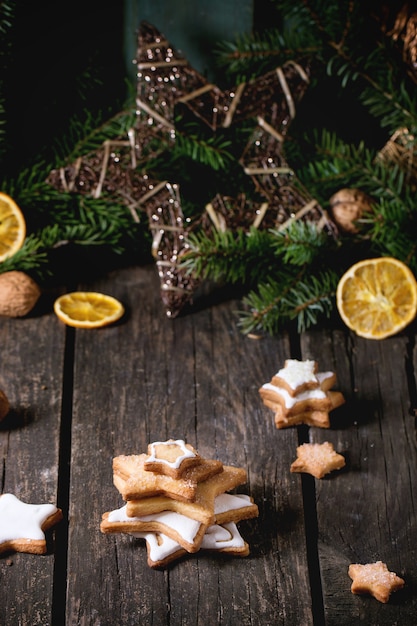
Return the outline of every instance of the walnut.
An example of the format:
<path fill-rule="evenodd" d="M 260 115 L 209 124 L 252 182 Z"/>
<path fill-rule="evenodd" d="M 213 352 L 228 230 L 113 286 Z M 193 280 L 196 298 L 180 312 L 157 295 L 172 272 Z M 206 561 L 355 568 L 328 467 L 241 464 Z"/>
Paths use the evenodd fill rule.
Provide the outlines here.
<path fill-rule="evenodd" d="M 41 294 L 41 289 L 33 279 L 22 271 L 10 271 L 0 274 L 0 315 L 11 317 L 22 317 L 28 314 L 32 310 Z"/>
<path fill-rule="evenodd" d="M 4 419 L 7 415 L 9 411 L 10 408 L 9 401 L 5 393 L 0 389 L 0 421 Z"/>
<path fill-rule="evenodd" d="M 370 210 L 371 204 L 371 199 L 365 193 L 358 189 L 352 188 L 353 189 L 346 188 L 338 191 L 329 200 L 332 219 L 343 232 L 350 233 L 357 233 L 359 230 L 355 222 L 362 217 L 363 214 Z"/>

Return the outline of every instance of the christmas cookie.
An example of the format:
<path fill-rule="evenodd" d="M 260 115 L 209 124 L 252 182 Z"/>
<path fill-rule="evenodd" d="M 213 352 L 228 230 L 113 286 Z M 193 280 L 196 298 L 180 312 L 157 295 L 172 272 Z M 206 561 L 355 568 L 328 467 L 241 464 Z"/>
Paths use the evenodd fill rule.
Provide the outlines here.
<path fill-rule="evenodd" d="M 207 528 L 204 524 L 179 513 L 171 511 L 164 511 L 150 515 L 139 517 L 128 517 L 126 513 L 126 505 L 118 509 L 104 514 L 100 528 L 103 533 L 111 533 L 120 532 L 125 533 L 152 532 L 163 533 L 175 541 L 188 552 L 196 552 L 199 548 L 204 534 Z"/>
<path fill-rule="evenodd" d="M 382 603 L 387 603 L 390 597 L 391 593 L 403 588 L 406 582 L 393 572 L 389 571 L 386 564 L 380 561 L 374 563 L 364 564 L 350 564 L 348 571 L 348 576 L 352 579 L 351 592 L 354 594 L 369 594 Z"/>
<path fill-rule="evenodd" d="M 289 359 L 285 361 L 284 367 L 279 370 L 273 377 L 271 381 L 273 385 L 283 388 L 288 392 L 290 396 L 294 396 L 308 389 L 315 389 L 319 387 L 319 382 L 316 375 L 318 370 L 317 362 L 312 360 L 301 361 L 294 359 Z"/>
<path fill-rule="evenodd" d="M 149 471 L 167 475 L 173 478 L 180 478 L 183 474 L 185 470 L 200 463 L 200 457 L 196 451 L 190 444 L 185 444 L 184 440 L 175 440 L 171 439 L 163 442 L 155 442 L 148 445 L 148 457 L 144 463 L 144 468 Z"/>
<path fill-rule="evenodd" d="M 335 470 L 340 469 L 345 466 L 345 458 L 340 454 L 335 452 L 333 444 L 329 442 L 325 442 L 321 444 L 315 443 L 306 443 L 297 447 L 297 458 L 290 467 L 290 471 L 294 473 L 309 473 L 318 479 Z"/>
<path fill-rule="evenodd" d="M 200 548 L 200 550 L 204 550 L 236 556 L 240 556 L 244 557 L 249 555 L 249 545 L 241 536 L 235 523 L 231 522 L 223 525 L 216 524 L 209 527 L 204 535 Z M 148 564 L 151 568 L 165 568 L 172 562 L 187 554 L 187 551 L 182 548 L 181 545 L 165 535 L 157 533 L 132 533 L 135 537 L 145 539 L 147 548 Z"/>
<path fill-rule="evenodd" d="M 113 482 L 125 501 L 124 505 L 118 509 L 104 513 L 99 528 L 104 534 L 115 533 L 129 534 L 146 540 L 149 566 L 154 567 L 163 567 L 187 553 L 194 553 L 202 549 L 243 556 L 249 554 L 249 546 L 241 537 L 236 526 L 237 522 L 259 516 L 258 508 L 251 497 L 245 494 L 232 494 L 228 492 L 247 481 L 247 474 L 244 468 L 225 465 L 219 461 L 205 459 L 183 441 L 170 439 L 165 442 L 156 442 L 148 446 L 148 454 L 114 457 L 113 462 Z"/>
<path fill-rule="evenodd" d="M 180 478 L 175 478 L 146 469 L 145 464 L 150 456 L 146 454 L 138 455 L 121 455 L 113 459 L 113 474 L 114 484 L 125 500 L 136 498 L 146 497 L 162 494 L 179 500 L 190 501 L 194 500 L 198 483 L 221 471 L 222 463 L 216 460 L 205 460 L 200 457 L 198 464 L 185 470 Z"/>
<path fill-rule="evenodd" d="M 37 554 L 46 554 L 46 541 L 44 533 L 62 519 L 62 510 L 51 504 L 26 504 L 9 492 L 0 496 L 0 553 L 10 551 Z"/>
<path fill-rule="evenodd" d="M 277 428 L 282 428 L 302 424 L 326 428 L 330 427 L 329 412 L 344 403 L 344 396 L 339 392 L 330 390 L 336 381 L 335 373 L 330 371 L 319 372 L 316 361 L 298 361 L 294 359 L 290 359 L 285 362 L 285 366 L 274 375 L 269 383 L 263 384 L 259 391 L 264 404 L 275 412 L 275 424 Z"/>
<path fill-rule="evenodd" d="M 215 522 L 215 504 L 217 496 L 233 489 L 245 483 L 247 479 L 246 471 L 242 468 L 238 468 L 231 466 L 224 466 L 221 472 L 204 481 L 200 482 L 197 488 L 195 498 L 193 502 L 185 502 L 166 497 L 133 499 L 127 501 L 127 514 L 130 516 L 138 516 L 155 513 L 166 510 L 170 510 L 179 512 L 208 525 Z"/>

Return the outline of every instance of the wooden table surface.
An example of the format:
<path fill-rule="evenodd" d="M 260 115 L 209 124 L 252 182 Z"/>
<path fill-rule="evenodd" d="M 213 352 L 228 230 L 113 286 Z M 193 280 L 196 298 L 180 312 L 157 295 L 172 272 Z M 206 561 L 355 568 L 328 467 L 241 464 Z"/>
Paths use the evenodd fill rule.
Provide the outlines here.
<path fill-rule="evenodd" d="M 119 324 L 98 330 L 76 330 L 65 326 L 55 317 L 47 294 L 30 316 L 20 319 L 0 318 L 0 386 L 8 395 L 12 409 L 0 426 L 1 490 L 29 503 L 53 503 L 62 508 L 65 519 L 47 534 L 47 555 L 9 554 L 0 557 L 0 625 L 5 626 L 99 626 L 168 625 L 210 626 L 218 624 L 235 626 L 412 625 L 417 621 L 417 572 L 416 325 L 396 337 L 380 341 L 362 340 L 343 328 L 315 329 L 295 337 L 286 333 L 256 340 L 242 335 L 236 323 L 237 300 L 224 301 L 172 320 L 167 318 L 161 304 L 155 266 L 124 268 L 87 286 L 114 295 L 124 303 L 128 312 Z M 247 469 L 248 483 L 236 491 L 252 495 L 259 508 L 259 517 L 239 523 L 240 532 L 251 548 L 247 558 L 213 555 L 202 551 L 176 562 L 166 570 L 152 570 L 147 564 L 145 543 L 128 535 L 105 535 L 100 532 L 101 515 L 124 504 L 113 483 L 112 460 L 116 455 L 145 453 L 149 442 L 171 438 L 187 440 L 204 456 Z M 346 404 L 332 412 L 330 429 L 303 426 L 277 430 L 272 411 L 263 405 L 257 390 L 290 358 L 317 360 L 320 369 L 337 373 L 336 388 L 344 393 Z M 349 563 L 371 563 L 381 559 L 407 583 L 384 604 L 369 596 L 353 595 L 350 590 Z M 321 479 L 289 472 L 299 443 L 329 441 L 346 459 L 346 467 Z"/>

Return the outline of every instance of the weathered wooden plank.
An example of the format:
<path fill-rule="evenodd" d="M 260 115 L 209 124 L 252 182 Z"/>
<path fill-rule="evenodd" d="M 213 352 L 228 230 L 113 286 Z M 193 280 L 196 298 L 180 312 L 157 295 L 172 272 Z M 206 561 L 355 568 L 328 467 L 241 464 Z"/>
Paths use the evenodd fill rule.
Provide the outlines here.
<path fill-rule="evenodd" d="M 128 305 L 128 317 L 119 325 L 96 332 L 76 331 L 72 439 L 67 618 L 67 624 L 129 624 L 146 623 L 178 625 L 235 624 L 312 624 L 311 603 L 306 556 L 302 495 L 298 480 L 285 471 L 297 439 L 296 431 L 277 432 L 273 423 L 273 415 L 260 401 L 258 387 L 269 379 L 290 350 L 287 337 L 255 341 L 245 338 L 237 329 L 233 313 L 237 303 L 228 302 L 173 320 L 167 319 L 161 306 L 156 270 L 152 267 L 121 271 L 109 281 L 96 284 L 98 289 L 110 291 Z M 146 551 L 143 542 L 124 536 L 104 536 L 98 531 L 102 512 L 122 505 L 121 498 L 112 483 L 111 459 L 116 455 L 143 452 L 149 441 L 168 437 L 184 438 L 197 447 L 204 456 L 248 468 L 248 484 L 238 491 L 252 494 L 260 509 L 260 518 L 240 524 L 242 533 L 251 545 L 251 556 L 245 559 L 222 558 L 200 553 L 177 562 L 167 571 L 152 571 L 146 564 Z"/>
<path fill-rule="evenodd" d="M 26 503 L 50 503 L 66 506 L 58 497 L 58 482 L 59 450 L 64 344 L 65 330 L 53 313 L 21 319 L 0 318 L 0 387 L 7 393 L 11 406 L 10 414 L 0 424 L 1 481 L 2 493 L 12 493 Z M 55 567 L 57 590 L 62 589 L 61 551 L 57 556 L 53 538 L 57 537 L 65 552 L 66 538 L 65 522 L 61 522 L 55 531 L 47 533 L 48 545 L 48 555 L 13 554 L 3 555 L 0 559 L 0 625 L 39 625 L 52 624 L 54 572 Z"/>
<path fill-rule="evenodd" d="M 346 468 L 319 481 L 315 481 L 319 532 L 319 550 L 327 624 L 376 624 L 380 626 L 396 624 L 414 625 L 417 606 L 413 590 L 416 573 L 416 544 L 411 538 L 416 536 L 417 465 L 415 431 L 415 419 L 410 406 L 411 375 L 409 369 L 410 358 L 407 335 L 400 336 L 379 342 L 366 340 L 340 333 L 321 332 L 307 334 L 302 338 L 303 354 L 310 358 L 318 358 L 323 369 L 333 369 L 338 375 L 338 388 L 342 390 L 346 398 L 346 405 L 332 414 L 332 426 L 330 430 L 310 429 L 310 440 L 318 442 L 331 441 L 339 452 L 345 455 L 347 462 Z M 389 603 L 385 606 L 369 596 L 355 596 L 350 591 L 351 581 L 347 573 L 349 564 L 373 562 L 383 560 L 389 569 L 405 579 L 407 588 L 392 595 Z"/>

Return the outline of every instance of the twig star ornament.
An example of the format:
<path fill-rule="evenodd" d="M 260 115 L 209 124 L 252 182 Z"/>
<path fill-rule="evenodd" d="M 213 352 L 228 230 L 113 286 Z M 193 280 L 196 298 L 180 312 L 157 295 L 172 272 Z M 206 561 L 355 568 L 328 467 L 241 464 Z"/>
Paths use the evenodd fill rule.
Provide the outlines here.
<path fill-rule="evenodd" d="M 96 151 L 86 155 L 67 167 L 52 171 L 47 181 L 60 190 L 90 195 L 96 198 L 106 196 L 127 206 L 135 220 L 139 221 L 141 212 L 146 214 L 152 235 L 152 251 L 158 268 L 162 300 L 169 317 L 176 317 L 187 303 L 191 303 L 199 282 L 181 266 L 181 260 L 189 248 L 187 237 L 190 232 L 206 223 L 209 229 L 226 230 L 236 226 L 236 215 L 244 215 L 244 220 L 236 227 L 283 228 L 295 219 L 312 220 L 320 227 L 334 232 L 334 226 L 323 209 L 301 187 L 283 155 L 283 143 L 290 124 L 296 114 L 296 108 L 309 85 L 309 70 L 294 62 L 288 62 L 258 78 L 229 90 L 222 90 L 199 74 L 153 25 L 143 21 L 138 30 L 136 113 L 134 126 L 126 135 L 106 142 Z M 176 113 L 179 107 L 184 107 L 214 133 L 243 121 L 253 119 L 255 128 L 239 162 L 245 172 L 252 180 L 256 191 L 264 198 L 264 202 L 246 202 L 245 193 L 236 198 L 216 194 L 203 210 L 210 220 L 196 220 L 194 224 L 184 218 L 178 181 L 152 179 L 138 166 L 173 145 L 179 132 L 175 126 Z"/>

